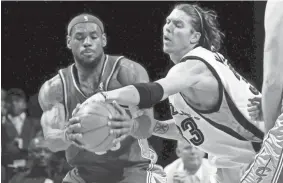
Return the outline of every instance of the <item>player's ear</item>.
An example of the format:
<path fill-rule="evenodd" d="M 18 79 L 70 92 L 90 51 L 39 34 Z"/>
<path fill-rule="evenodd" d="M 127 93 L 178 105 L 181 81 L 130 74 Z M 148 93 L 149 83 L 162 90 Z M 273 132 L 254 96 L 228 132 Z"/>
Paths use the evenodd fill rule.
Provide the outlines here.
<path fill-rule="evenodd" d="M 192 34 L 190 42 L 192 43 L 190 44 L 194 44 L 198 43 L 199 39 L 200 41 L 201 33 L 200 32 L 196 32 L 196 31 Z"/>
<path fill-rule="evenodd" d="M 67 34 L 66 40 L 67 48 L 71 49 L 70 40 L 71 42 L 71 37 L 68 35 Z"/>
<path fill-rule="evenodd" d="M 102 36 L 102 45 L 104 48 L 107 44 L 107 38 L 105 33 L 103 33 Z"/>

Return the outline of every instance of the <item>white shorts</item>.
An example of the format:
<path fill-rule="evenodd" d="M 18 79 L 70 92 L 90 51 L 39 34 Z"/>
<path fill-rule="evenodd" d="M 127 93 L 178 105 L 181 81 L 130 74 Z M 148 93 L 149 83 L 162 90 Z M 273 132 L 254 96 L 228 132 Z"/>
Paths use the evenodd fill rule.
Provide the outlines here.
<path fill-rule="evenodd" d="M 283 183 L 282 175 L 283 159 L 282 154 L 283 150 L 283 112 L 278 118 L 276 122 L 274 127 L 268 132 L 263 142 L 262 148 L 261 148 L 260 152 L 256 155 L 255 159 L 247 170 L 242 178 L 241 183 Z M 281 180 L 279 182 L 279 176 Z M 280 176 L 281 173 L 281 178 Z"/>

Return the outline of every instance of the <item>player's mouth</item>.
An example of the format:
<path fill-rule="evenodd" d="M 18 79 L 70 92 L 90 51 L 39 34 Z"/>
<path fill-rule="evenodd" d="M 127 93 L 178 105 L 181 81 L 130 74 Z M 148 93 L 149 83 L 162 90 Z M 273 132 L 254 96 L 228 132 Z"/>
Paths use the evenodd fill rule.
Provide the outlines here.
<path fill-rule="evenodd" d="M 87 55 L 91 55 L 95 52 L 92 50 L 88 49 L 83 51 L 82 50 L 82 54 Z"/>
<path fill-rule="evenodd" d="M 163 38 L 164 41 L 167 42 L 171 41 L 168 36 L 164 35 Z"/>

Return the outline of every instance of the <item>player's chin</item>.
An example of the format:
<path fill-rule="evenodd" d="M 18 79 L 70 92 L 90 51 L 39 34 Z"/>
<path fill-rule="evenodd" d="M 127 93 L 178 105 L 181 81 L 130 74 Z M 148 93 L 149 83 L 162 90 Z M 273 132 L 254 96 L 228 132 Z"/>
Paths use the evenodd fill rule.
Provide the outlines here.
<path fill-rule="evenodd" d="M 163 45 L 163 52 L 168 54 L 172 52 L 172 49 L 165 45 Z"/>
<path fill-rule="evenodd" d="M 85 65 L 88 66 L 86 65 L 92 66 L 90 65 L 96 64 L 96 59 L 97 61 L 96 57 L 97 58 L 95 55 L 91 55 L 93 56 L 83 57 L 82 62 L 83 60 L 83 65 Z"/>

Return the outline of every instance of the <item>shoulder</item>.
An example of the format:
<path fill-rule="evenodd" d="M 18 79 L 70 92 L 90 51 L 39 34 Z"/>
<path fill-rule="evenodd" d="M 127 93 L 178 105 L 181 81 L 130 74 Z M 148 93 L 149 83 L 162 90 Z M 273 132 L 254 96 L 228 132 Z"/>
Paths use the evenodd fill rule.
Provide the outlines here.
<path fill-rule="evenodd" d="M 56 76 L 45 82 L 42 86 L 39 92 L 38 100 L 41 107 L 43 111 L 50 109 L 54 104 L 63 102 L 63 87 L 61 79 L 59 75 L 56 75 Z"/>
<path fill-rule="evenodd" d="M 188 59 L 184 61 L 175 65 L 169 70 L 168 75 L 180 75 L 185 73 L 196 74 L 203 74 L 203 73 L 208 71 L 208 68 L 205 63 L 200 60 L 196 59 Z"/>
<path fill-rule="evenodd" d="M 124 57 L 120 62 L 120 67 L 118 75 L 119 80 L 125 84 L 132 84 L 138 82 L 149 82 L 149 77 L 147 72 L 145 68 L 140 64 L 139 63 Z"/>

